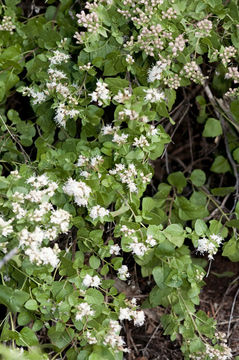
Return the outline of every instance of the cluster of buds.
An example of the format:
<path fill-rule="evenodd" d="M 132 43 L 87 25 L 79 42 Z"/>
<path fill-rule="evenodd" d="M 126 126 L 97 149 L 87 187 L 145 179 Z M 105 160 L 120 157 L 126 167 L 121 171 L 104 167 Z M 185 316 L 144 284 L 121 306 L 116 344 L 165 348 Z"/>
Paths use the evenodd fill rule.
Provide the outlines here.
<path fill-rule="evenodd" d="M 198 31 L 195 32 L 195 36 L 198 37 L 204 37 L 209 36 L 213 26 L 211 21 L 207 19 L 203 19 L 196 24 Z"/>
<path fill-rule="evenodd" d="M 192 61 L 188 63 L 183 67 L 183 69 L 182 73 L 184 73 L 185 77 L 189 78 L 190 80 L 195 82 L 196 83 L 202 84 L 206 78 L 207 77 L 204 77 L 200 69 L 200 68 L 195 61 Z"/>
<path fill-rule="evenodd" d="M 78 19 L 78 25 L 86 28 L 88 32 L 92 33 L 96 31 L 99 27 L 100 26 L 99 21 L 98 15 L 94 12 L 87 14 L 83 11 L 81 11 L 81 13 L 76 15 Z"/>
<path fill-rule="evenodd" d="M 17 29 L 15 28 L 17 27 L 13 24 L 12 19 L 10 16 L 4 16 L 2 19 L 2 23 L 0 25 L 0 31 L 7 31 L 11 33 L 9 34 L 13 34 L 13 30 Z"/>
<path fill-rule="evenodd" d="M 172 40 L 169 44 L 170 48 L 171 47 L 173 54 L 173 56 L 175 56 L 179 53 L 177 52 L 182 52 L 184 50 L 186 41 L 183 37 L 182 33 L 180 36 L 179 34 L 179 36 L 175 38 L 174 43 Z"/>
<path fill-rule="evenodd" d="M 180 83 L 181 79 L 179 75 L 175 73 L 171 76 L 163 79 L 164 85 L 168 86 L 168 87 L 176 90 L 177 89 L 180 87 Z"/>
<path fill-rule="evenodd" d="M 162 11 L 162 19 L 175 19 L 177 18 L 177 14 L 176 10 L 171 7 L 168 9 L 166 10 L 168 11 Z"/>
<path fill-rule="evenodd" d="M 154 51 L 163 50 L 164 48 L 164 42 L 160 36 L 159 38 L 159 34 L 162 30 L 162 26 L 159 24 L 155 25 L 151 25 L 150 28 L 144 27 L 143 27 L 141 32 L 137 39 L 137 44 L 140 48 L 141 50 L 145 51 L 146 54 L 150 56 L 154 56 Z M 130 40 L 124 44 L 124 47 L 132 47 L 134 44 L 134 38 L 131 36 Z"/>
<path fill-rule="evenodd" d="M 239 72 L 237 68 L 238 67 L 230 67 L 229 66 L 228 71 L 225 76 L 225 79 L 234 79 L 232 80 L 236 83 L 239 83 Z"/>
<path fill-rule="evenodd" d="M 237 53 L 237 51 L 234 46 L 230 46 L 226 47 L 220 55 L 220 56 L 222 60 L 223 66 L 224 64 L 225 68 L 230 61 L 230 59 L 235 57 Z"/>
<path fill-rule="evenodd" d="M 238 96 L 239 91 L 238 91 L 239 89 L 237 88 L 231 89 L 233 88 L 229 88 L 229 90 L 225 93 L 225 97 L 230 97 L 230 98 Z"/>

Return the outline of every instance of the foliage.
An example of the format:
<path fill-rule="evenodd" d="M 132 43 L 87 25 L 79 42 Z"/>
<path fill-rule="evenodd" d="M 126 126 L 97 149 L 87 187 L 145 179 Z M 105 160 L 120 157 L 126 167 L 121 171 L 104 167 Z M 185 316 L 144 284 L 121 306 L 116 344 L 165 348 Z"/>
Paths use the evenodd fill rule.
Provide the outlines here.
<path fill-rule="evenodd" d="M 144 308 L 162 306 L 170 310 L 161 319 L 165 334 L 173 341 L 180 335 L 185 359 L 229 359 L 232 355 L 221 334 L 217 334 L 215 321 L 198 309 L 200 292 L 206 272 L 191 250 L 195 249 L 212 261 L 223 242 L 223 255 L 236 262 L 239 258 L 237 231 L 239 226 L 238 183 L 237 164 L 239 160 L 237 84 L 239 80 L 237 67 L 239 38 L 237 1 L 208 0 L 142 1 L 95 0 L 85 4 L 70 0 L 46 1 L 45 12 L 25 18 L 20 0 L 4 1 L 0 6 L 1 23 L 0 28 L 0 119 L 1 151 L 0 204 L 1 208 L 0 227 L 1 272 L 0 303 L 8 309 L 1 325 L 1 342 L 24 350 L 21 359 L 40 358 L 82 360 L 121 360 L 126 349 L 119 321 L 133 321 L 135 327 L 144 324 Z M 177 108 L 181 90 L 191 86 L 203 89 L 197 99 L 199 113 L 197 120 L 202 126 L 202 136 L 216 142 L 220 136 L 225 138 L 225 150 L 217 153 L 208 173 L 199 168 L 172 172 L 161 182 L 150 197 L 148 189 L 154 175 L 154 160 L 164 156 L 171 139 L 167 131 L 168 125 L 177 127 L 181 120 L 172 115 Z M 153 276 L 155 284 L 147 300 L 140 306 L 117 289 L 115 278 L 129 282 L 135 262 L 139 267 L 143 277 Z M 211 176 L 225 173 L 234 176 L 237 186 L 210 188 Z M 224 212 L 221 199 L 230 194 L 236 195 L 231 213 Z M 13 105 L 15 98 L 26 104 L 26 109 Z M 33 355 L 36 346 L 44 355 Z M 230 103 L 230 109 L 225 106 L 224 100 Z M 46 345 L 41 339 L 47 337 Z"/>

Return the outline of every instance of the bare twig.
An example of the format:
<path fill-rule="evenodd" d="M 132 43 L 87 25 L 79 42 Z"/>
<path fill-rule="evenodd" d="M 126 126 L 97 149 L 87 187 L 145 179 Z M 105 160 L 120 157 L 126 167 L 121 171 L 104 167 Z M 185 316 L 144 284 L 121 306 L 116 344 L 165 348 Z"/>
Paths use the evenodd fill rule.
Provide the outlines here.
<path fill-rule="evenodd" d="M 144 355 L 148 348 L 150 344 L 157 332 L 161 325 L 162 324 L 159 324 L 154 331 L 152 335 L 147 343 L 145 347 L 142 351 L 143 355 Z"/>
<path fill-rule="evenodd" d="M 3 257 L 4 258 L 0 260 L 0 269 L 9 261 L 13 258 L 12 257 L 16 255 L 18 250 L 18 248 L 16 247 L 14 248 L 8 253 Z"/>
<path fill-rule="evenodd" d="M 6 129 L 12 138 L 19 146 L 22 152 L 25 159 L 25 161 L 26 163 L 31 161 L 30 157 L 28 155 L 22 146 L 20 142 L 14 134 L 12 134 L 4 120 L 2 116 L 0 115 L 1 120 L 6 128 Z"/>
<path fill-rule="evenodd" d="M 234 297 L 231 309 L 230 317 L 229 320 L 227 334 L 227 338 L 229 338 L 230 334 L 230 328 L 233 317 L 233 314 L 237 298 L 237 297 L 239 293 L 239 288 L 238 288 L 236 293 Z"/>
<path fill-rule="evenodd" d="M 236 206 L 239 194 L 239 176 L 237 168 L 237 166 L 234 161 L 231 154 L 229 147 L 228 140 L 226 134 L 226 128 L 225 121 L 220 108 L 225 112 L 225 107 L 222 108 L 222 102 L 217 100 L 216 99 L 213 95 L 211 90 L 208 84 L 204 84 L 204 89 L 207 95 L 210 102 L 213 107 L 216 114 L 221 123 L 223 131 L 224 136 L 224 140 L 227 156 L 229 161 L 231 165 L 236 179 L 235 188 L 236 193 L 235 194 L 234 204 L 232 210 L 231 208 L 231 212 L 233 212 Z M 227 116 L 226 118 L 235 126 L 233 119 Z M 237 124 L 236 128 L 237 130 L 239 129 Z"/>

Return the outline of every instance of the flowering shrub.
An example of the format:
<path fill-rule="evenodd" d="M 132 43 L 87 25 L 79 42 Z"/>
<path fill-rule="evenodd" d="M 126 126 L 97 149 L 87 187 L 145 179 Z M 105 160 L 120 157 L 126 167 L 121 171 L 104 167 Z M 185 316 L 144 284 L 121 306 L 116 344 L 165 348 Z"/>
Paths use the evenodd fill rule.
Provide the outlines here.
<path fill-rule="evenodd" d="M 42 359 L 99 360 L 119 360 L 126 356 L 129 350 L 121 330 L 125 320 L 135 327 L 144 325 L 146 315 L 144 309 L 161 306 L 169 310 L 160 318 L 166 335 L 173 341 L 179 336 L 184 359 L 232 359 L 232 353 L 226 343 L 225 336 L 217 331 L 215 321 L 198 308 L 206 271 L 195 256 L 206 255 L 210 263 L 223 246 L 223 255 L 234 261 L 239 261 L 237 234 L 239 212 L 237 171 L 239 159 L 238 126 L 238 91 L 239 73 L 237 68 L 239 36 L 237 2 L 217 0 L 141 0 L 96 0 L 84 3 L 69 0 L 47 1 L 43 12 L 35 6 L 25 19 L 21 0 L 7 1 L 0 6 L 0 94 L 1 150 L 0 205 L 0 268 L 1 274 L 0 303 L 8 309 L 2 323 L 1 341 L 21 349 L 19 358 L 32 359 L 33 346 L 42 349 Z M 187 88 L 197 90 L 198 123 L 202 125 L 202 137 L 217 142 L 220 136 L 225 138 L 225 151 L 217 153 L 208 173 L 197 167 L 170 172 L 158 183 L 154 181 L 158 158 L 164 159 L 174 134 L 169 131 L 173 126 L 177 130 L 184 115 L 176 111 Z M 143 278 L 153 276 L 154 284 L 147 299 L 142 304 L 136 296 L 128 296 L 118 288 L 117 282 L 122 281 L 130 286 L 136 264 Z M 236 185 L 211 187 L 211 177 L 229 172 Z M 224 211 L 225 197 L 232 199 L 232 210 Z M 20 102 L 26 104 L 26 111 L 21 109 Z M 189 98 L 182 102 L 186 109 Z M 41 338 L 47 338 L 45 345 Z"/>

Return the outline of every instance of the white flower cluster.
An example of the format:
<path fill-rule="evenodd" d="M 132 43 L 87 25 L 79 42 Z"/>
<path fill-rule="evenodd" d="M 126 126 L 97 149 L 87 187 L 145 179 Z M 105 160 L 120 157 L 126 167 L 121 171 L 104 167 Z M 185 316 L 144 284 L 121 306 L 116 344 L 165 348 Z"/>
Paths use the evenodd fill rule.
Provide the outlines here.
<path fill-rule="evenodd" d="M 92 310 L 90 305 L 84 301 L 77 306 L 77 310 L 76 315 L 75 317 L 76 321 L 82 321 L 83 317 L 87 317 L 88 318 L 90 316 L 94 316 L 95 313 L 94 310 Z"/>
<path fill-rule="evenodd" d="M 121 232 L 123 232 L 124 235 L 122 236 L 128 237 L 133 241 L 129 244 L 129 248 L 132 252 L 134 254 L 138 256 L 142 256 L 151 248 L 149 247 L 154 247 L 157 243 L 155 239 L 154 239 L 152 235 L 147 235 L 146 242 L 147 245 L 146 245 L 138 240 L 137 236 L 131 236 L 137 232 L 133 229 L 126 228 L 128 227 L 124 225 L 120 228 Z"/>
<path fill-rule="evenodd" d="M 138 112 L 134 111 L 136 110 L 126 109 L 127 108 L 123 109 L 123 110 L 119 112 L 118 117 L 119 115 L 119 119 L 123 120 L 126 116 L 127 118 L 128 116 L 129 120 L 137 120 L 139 116 Z"/>
<path fill-rule="evenodd" d="M 131 65 L 135 62 L 133 58 L 129 53 L 126 57 L 126 62 L 130 65 Z"/>
<path fill-rule="evenodd" d="M 125 341 L 124 341 L 122 336 L 119 335 L 120 332 L 122 327 L 120 325 L 118 322 L 119 321 L 111 320 L 110 319 L 109 327 L 109 331 L 106 335 L 103 343 L 104 345 L 108 345 L 113 349 L 116 351 L 119 351 L 128 352 L 128 349 L 125 348 Z"/>
<path fill-rule="evenodd" d="M 145 316 L 144 311 L 139 311 L 135 309 L 136 307 L 136 300 L 134 297 L 131 301 L 127 301 L 127 303 L 129 306 L 130 307 L 120 308 L 119 320 L 121 321 L 126 320 L 134 320 L 134 325 L 137 326 L 141 326 L 144 324 L 145 320 Z"/>
<path fill-rule="evenodd" d="M 158 102 L 163 102 L 161 101 L 165 100 L 165 95 L 163 91 L 159 91 L 159 90 L 154 88 L 150 88 L 143 91 L 147 94 L 146 95 L 144 99 L 145 101 L 153 103 Z"/>
<path fill-rule="evenodd" d="M 146 246 L 141 242 L 139 242 L 137 237 L 135 236 L 134 236 L 131 238 L 132 242 L 133 243 L 129 244 L 129 248 L 132 252 L 134 254 L 138 256 L 143 256 L 147 251 L 148 250 Z"/>
<path fill-rule="evenodd" d="M 23 95 L 26 95 L 32 97 L 34 105 L 39 104 L 46 101 L 47 97 L 44 91 L 37 91 L 32 88 L 26 87 L 24 87 L 23 90 Z"/>
<path fill-rule="evenodd" d="M 25 87 L 22 89 L 23 95 L 31 96 L 33 105 L 39 104 L 47 100 L 50 96 L 54 96 L 54 104 L 55 114 L 54 119 L 57 125 L 64 127 L 66 126 L 66 122 L 69 118 L 72 119 L 78 117 L 81 112 L 75 108 L 78 105 L 79 91 L 76 84 L 70 84 L 66 74 L 62 71 L 56 68 L 57 66 L 67 62 L 70 58 L 70 56 L 61 50 L 55 50 L 52 55 L 49 56 L 50 65 L 48 71 L 49 78 L 45 85 L 45 89 L 39 89 L 37 90 L 34 88 Z"/>
<path fill-rule="evenodd" d="M 34 175 L 27 179 L 26 183 L 31 185 L 34 189 L 30 190 L 28 194 L 24 195 L 24 199 L 34 203 L 42 203 L 45 197 L 49 198 L 53 196 L 55 192 L 58 187 L 57 183 L 53 181 L 50 181 L 46 174 L 42 174 L 44 175 L 36 176 Z M 15 195 L 18 196 L 18 194 Z"/>
<path fill-rule="evenodd" d="M 123 91 L 119 90 L 117 95 L 114 96 L 113 99 L 114 100 L 119 103 L 123 103 L 128 100 L 129 100 L 132 94 L 131 93 L 129 88 L 124 88 Z"/>
<path fill-rule="evenodd" d="M 99 106 L 101 106 L 106 103 L 111 99 L 109 89 L 107 88 L 107 84 L 102 81 L 103 80 L 98 80 L 96 84 L 96 88 L 95 91 L 88 95 L 92 96 L 91 97 L 91 101 L 93 102 L 97 102 Z"/>
<path fill-rule="evenodd" d="M 115 245 L 111 245 L 110 248 L 110 254 L 113 255 L 113 254 L 117 256 L 118 255 L 120 254 L 121 249 L 119 245 L 117 244 L 113 244 Z"/>
<path fill-rule="evenodd" d="M 136 137 L 135 136 L 134 141 L 132 145 L 136 147 L 142 147 L 140 148 L 148 147 L 150 145 L 148 141 L 144 135 L 142 135 L 138 138 Z"/>
<path fill-rule="evenodd" d="M 17 29 L 15 28 L 17 27 L 13 24 L 11 16 L 3 16 L 2 21 L 0 25 L 0 31 L 7 31 L 11 33 L 9 34 L 13 34 L 13 30 Z"/>
<path fill-rule="evenodd" d="M 62 209 L 58 209 L 52 211 L 50 219 L 50 222 L 59 226 L 62 233 L 66 233 L 68 231 L 69 227 L 69 223 L 71 215 L 66 211 Z"/>
<path fill-rule="evenodd" d="M 64 63 L 65 63 L 70 59 L 70 55 L 67 54 L 63 52 L 58 50 L 54 50 L 52 56 L 50 56 L 50 64 L 53 65 L 58 65 Z"/>
<path fill-rule="evenodd" d="M 96 344 L 98 342 L 95 336 L 94 337 L 90 331 L 87 331 L 86 334 L 86 338 L 88 343 L 92 345 L 92 344 Z"/>
<path fill-rule="evenodd" d="M 23 249 L 25 254 L 28 256 L 30 261 L 39 265 L 49 264 L 55 268 L 59 262 L 59 260 L 57 256 L 60 251 L 57 244 L 55 244 L 54 248 L 44 247 L 42 245 L 44 241 L 51 241 L 56 239 L 58 235 L 69 230 L 71 215 L 66 211 L 62 209 L 58 209 L 54 210 L 52 204 L 48 201 L 54 194 L 58 186 L 55 182 L 49 180 L 48 176 L 45 174 L 38 176 L 33 175 L 26 180 L 26 183 L 29 188 L 28 192 L 26 188 L 24 193 L 15 192 L 10 197 L 12 210 L 15 215 L 11 220 L 5 221 L 0 217 L 0 226 L 3 236 L 7 236 L 13 233 L 16 235 L 19 241 L 19 246 Z M 21 225 L 25 221 L 27 225 L 20 231 L 16 231 L 13 224 L 20 222 Z M 33 222 L 38 223 L 30 232 L 27 226 L 30 223 L 33 228 Z"/>
<path fill-rule="evenodd" d="M 88 200 L 91 192 L 91 188 L 84 183 L 85 182 L 73 180 L 72 178 L 69 178 L 67 182 L 64 184 L 63 189 L 63 190 L 67 195 L 75 197 L 74 198 L 75 203 L 80 206 L 85 206 L 88 204 Z"/>
<path fill-rule="evenodd" d="M 100 206 L 101 205 L 97 205 L 93 207 L 92 207 L 90 211 L 89 216 L 94 220 L 98 218 L 102 218 L 101 219 L 106 216 L 108 216 L 110 212 L 106 209 Z"/>
<path fill-rule="evenodd" d="M 219 347 L 217 348 L 207 343 L 205 343 L 205 351 L 206 352 L 195 355 L 190 355 L 190 359 L 195 360 L 204 360 L 206 355 L 209 359 L 222 360 L 228 360 L 233 359 L 233 356 L 231 348 L 226 344 L 227 340 L 226 338 L 226 334 L 221 332 L 215 333 L 215 335 L 219 342 L 217 346 Z"/>
<path fill-rule="evenodd" d="M 83 285 L 86 287 L 94 287 L 98 288 L 100 286 L 101 282 L 101 280 L 97 275 L 93 276 L 93 277 L 88 274 L 84 277 L 83 281 Z"/>
<path fill-rule="evenodd" d="M 71 118 L 72 119 L 78 116 L 79 115 L 79 111 L 75 109 L 68 108 L 65 103 L 59 103 L 59 104 L 56 109 L 56 113 L 54 117 L 54 119 L 58 126 L 60 126 L 65 127 L 66 125 L 67 118 Z"/>
<path fill-rule="evenodd" d="M 156 80 L 161 80 L 162 78 L 162 73 L 170 63 L 166 62 L 167 61 L 163 61 L 159 60 L 152 68 L 148 70 L 148 82 L 154 82 Z"/>
<path fill-rule="evenodd" d="M 211 260 L 213 259 L 213 255 L 214 255 L 217 253 L 218 249 L 221 244 L 223 240 L 221 236 L 214 234 L 213 234 L 209 236 L 209 238 L 204 237 L 198 240 L 198 244 L 197 251 L 198 251 L 202 254 L 204 254 L 206 251 L 208 254 L 208 259 Z"/>
<path fill-rule="evenodd" d="M 113 127 L 110 125 L 105 125 L 107 126 L 103 126 L 101 129 L 102 134 L 105 135 L 112 135 L 119 130 L 119 129 L 118 125 L 117 127 L 113 126 Z"/>
<path fill-rule="evenodd" d="M 89 158 L 83 155 L 80 155 L 77 162 L 77 166 L 80 167 L 84 167 L 85 165 L 88 169 L 90 168 L 94 168 L 92 169 L 97 170 L 99 166 L 100 165 L 105 161 L 101 155 L 96 155 L 91 158 Z"/>
<path fill-rule="evenodd" d="M 124 133 L 121 134 L 115 133 L 113 137 L 112 142 L 114 142 L 118 144 L 119 145 L 125 144 L 127 141 L 129 135 Z"/>
<path fill-rule="evenodd" d="M 5 221 L 1 216 L 0 218 L 0 232 L 1 236 L 2 236 L 6 237 L 12 233 L 13 233 L 14 229 L 13 231 L 13 226 L 9 224 L 11 224 L 13 220 L 14 219 L 11 219 L 7 221 Z"/>
<path fill-rule="evenodd" d="M 83 71 L 87 71 L 91 69 L 92 65 L 91 62 L 88 62 L 87 64 L 80 66 L 79 64 L 79 69 Z"/>
<path fill-rule="evenodd" d="M 130 275 L 128 271 L 128 267 L 126 265 L 122 265 L 118 270 L 118 276 L 120 280 L 125 280 L 130 277 Z"/>
<path fill-rule="evenodd" d="M 112 175 L 118 175 L 120 179 L 121 182 L 127 184 L 127 186 L 131 192 L 136 192 L 138 191 L 137 186 L 134 181 L 137 175 L 137 172 L 134 164 L 129 164 L 128 168 L 123 164 L 116 164 L 115 167 L 115 169 L 111 170 L 109 170 L 109 174 Z"/>

